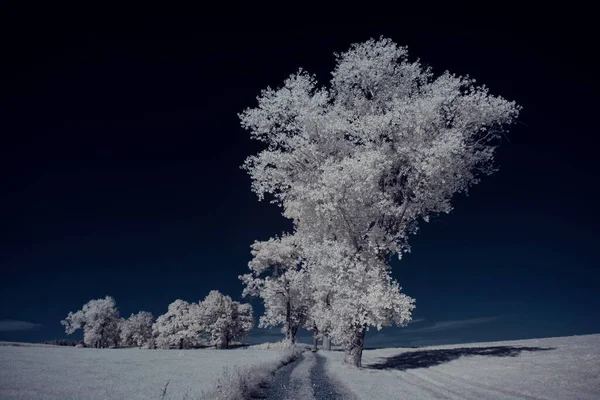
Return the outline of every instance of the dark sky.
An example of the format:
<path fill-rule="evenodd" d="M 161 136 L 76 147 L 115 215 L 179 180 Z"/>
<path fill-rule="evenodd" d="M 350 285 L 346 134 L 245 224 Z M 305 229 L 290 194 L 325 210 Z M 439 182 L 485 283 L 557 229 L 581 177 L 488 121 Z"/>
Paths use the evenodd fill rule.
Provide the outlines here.
<path fill-rule="evenodd" d="M 124 316 L 142 309 L 161 315 L 175 298 L 198 302 L 213 288 L 240 299 L 242 287 L 236 276 L 247 271 L 250 244 L 290 229 L 291 224 L 280 216 L 280 210 L 251 193 L 249 177 L 239 167 L 245 158 L 261 149 L 239 125 L 237 113 L 254 103 L 260 89 L 277 86 L 301 66 L 326 83 L 335 61 L 332 53 L 346 50 L 350 44 L 384 35 L 409 48 L 409 52 L 440 73 L 446 70 L 472 76 L 498 94 L 523 106 L 521 117 L 502 143 L 497 159 L 500 170 L 465 195 L 455 198 L 455 210 L 424 226 L 412 240 L 413 252 L 394 265 L 394 276 L 416 301 L 415 322 L 403 331 L 392 329 L 367 334 L 367 345 L 412 345 L 542 337 L 600 332 L 600 274 L 598 250 L 598 86 L 592 25 L 585 20 L 586 10 L 544 10 L 525 15 L 522 10 L 478 10 L 453 14 L 417 11 L 376 16 L 358 15 L 334 18 L 316 15 L 292 19 L 283 9 L 280 16 L 215 13 L 202 9 L 174 10 L 86 10 L 32 9 L 2 11 L 0 79 L 0 340 L 38 341 L 65 336 L 59 321 L 89 300 L 112 294 Z M 255 332 L 252 341 L 280 339 L 279 332 Z M 41 324 L 32 329 L 8 331 L 29 326 L 8 320 Z"/>

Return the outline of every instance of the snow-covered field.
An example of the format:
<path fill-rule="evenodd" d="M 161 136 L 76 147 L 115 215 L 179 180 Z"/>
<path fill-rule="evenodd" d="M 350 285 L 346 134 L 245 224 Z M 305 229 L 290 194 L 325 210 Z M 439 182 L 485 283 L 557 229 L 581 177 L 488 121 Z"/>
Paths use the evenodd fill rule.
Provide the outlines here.
<path fill-rule="evenodd" d="M 276 360 L 281 357 L 281 350 L 258 350 L 246 349 L 224 350 L 188 350 L 86 349 L 46 346 L 42 347 L 0 346 L 0 400 L 15 399 L 105 399 L 150 400 L 155 399 L 190 400 L 199 398 L 203 391 L 208 391 L 213 388 L 217 380 L 223 374 L 223 367 L 252 365 Z M 166 385 L 166 396 L 161 396 Z"/>
<path fill-rule="evenodd" d="M 282 368 L 264 394 L 266 398 L 280 398 L 283 394 L 289 398 L 318 399 L 488 399 L 600 399 L 600 335 L 591 335 L 543 339 L 426 347 L 422 348 L 365 350 L 363 357 L 363 369 L 359 370 L 342 365 L 343 353 L 339 351 L 307 353 L 294 363 Z M 272 363 L 282 357 L 282 350 L 239 349 L 235 350 L 197 350 L 79 349 L 68 347 L 32 347 L 0 346 L 0 399 L 198 399 L 202 393 L 213 389 L 225 366 L 246 366 Z M 166 396 L 161 395 L 166 385 Z"/>
<path fill-rule="evenodd" d="M 348 388 L 360 399 L 427 399 L 438 398 L 461 399 L 600 399 L 600 334 L 579 336 L 529 340 L 453 345 L 412 349 L 388 349 L 368 350 L 363 353 L 363 370 L 356 370 L 342 365 L 343 352 L 318 352 L 327 359 L 326 369 L 332 378 Z"/>

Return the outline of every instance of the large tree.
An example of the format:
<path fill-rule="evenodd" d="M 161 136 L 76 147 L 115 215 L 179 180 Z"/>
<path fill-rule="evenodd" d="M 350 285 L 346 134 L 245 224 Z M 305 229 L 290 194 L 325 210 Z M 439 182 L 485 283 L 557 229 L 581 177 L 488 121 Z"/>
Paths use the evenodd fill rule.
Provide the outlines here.
<path fill-rule="evenodd" d="M 312 300 L 307 272 L 302 267 L 302 258 L 300 249 L 293 236 L 284 234 L 281 238 L 274 238 L 261 242 L 256 241 L 252 246 L 251 253 L 253 257 L 249 264 L 250 273 L 239 277 L 245 285 L 243 296 L 253 296 L 261 298 L 264 304 L 264 313 L 259 320 L 259 327 L 263 328 L 281 325 L 287 341 L 291 344 L 295 343 L 298 329 L 306 327 L 308 323 L 310 306 Z"/>
<path fill-rule="evenodd" d="M 203 328 L 201 322 L 200 307 L 198 303 L 189 303 L 183 300 L 179 299 L 171 303 L 168 307 L 167 313 L 159 316 L 153 326 L 153 335 L 156 340 L 156 345 L 161 348 L 177 348 L 181 349 L 195 347 L 203 343 Z"/>
<path fill-rule="evenodd" d="M 99 348 L 117 347 L 119 340 L 119 315 L 114 298 L 107 296 L 103 299 L 92 300 L 85 304 L 82 309 L 74 313 L 70 311 L 65 320 L 60 321 L 65 327 L 66 334 L 71 334 L 79 329 L 83 329 L 85 346 Z"/>
<path fill-rule="evenodd" d="M 153 334 L 152 330 L 153 326 L 153 316 L 151 312 L 141 311 L 136 314 L 132 313 L 128 319 L 122 319 L 120 325 L 120 332 L 121 346 L 132 347 L 136 346 L 141 347 L 148 344 L 148 343 L 152 338 Z"/>
<path fill-rule="evenodd" d="M 218 291 L 212 290 L 200 304 L 200 315 L 202 327 L 205 334 L 210 337 L 211 344 L 219 348 L 225 348 L 229 346 L 232 340 L 244 337 L 251 331 L 254 325 L 254 321 L 252 313 L 252 307 L 248 304 L 243 304 L 232 300 L 230 296 L 223 295 Z"/>
<path fill-rule="evenodd" d="M 365 330 L 370 326 L 380 327 L 392 322 L 403 325 L 409 321 L 414 301 L 401 294 L 398 284 L 390 276 L 389 257 L 409 251 L 407 238 L 418 230 L 417 222 L 452 210 L 451 201 L 455 194 L 465 192 L 483 176 L 494 171 L 493 162 L 494 151 L 504 127 L 512 123 L 518 115 L 519 107 L 514 103 L 490 94 L 487 88 L 475 85 L 475 80 L 446 72 L 436 77 L 417 61 L 409 61 L 407 49 L 383 38 L 353 45 L 339 56 L 328 87 L 318 87 L 316 78 L 302 70 L 286 79 L 281 88 L 264 90 L 258 98 L 258 105 L 240 114 L 242 126 L 250 131 L 252 138 L 266 143 L 266 149 L 248 158 L 244 165 L 252 179 L 252 188 L 261 200 L 266 194 L 283 209 L 283 215 L 294 222 L 295 236 L 303 249 L 313 282 L 329 282 L 320 285 L 319 292 L 325 299 L 316 313 L 332 327 L 332 339 L 346 347 L 347 362 L 360 366 Z"/>

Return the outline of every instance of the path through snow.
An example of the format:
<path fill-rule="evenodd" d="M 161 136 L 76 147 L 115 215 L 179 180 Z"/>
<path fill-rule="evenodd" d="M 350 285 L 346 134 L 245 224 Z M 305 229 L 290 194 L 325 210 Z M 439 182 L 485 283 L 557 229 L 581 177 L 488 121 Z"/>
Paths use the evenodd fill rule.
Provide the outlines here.
<path fill-rule="evenodd" d="M 305 352 L 295 361 L 285 366 L 278 370 L 273 380 L 265 390 L 254 398 L 272 400 L 276 399 L 295 400 L 326 400 L 349 399 L 355 398 L 350 392 L 338 382 L 331 379 L 327 374 L 325 366 L 326 359 L 317 353 L 309 352 Z"/>

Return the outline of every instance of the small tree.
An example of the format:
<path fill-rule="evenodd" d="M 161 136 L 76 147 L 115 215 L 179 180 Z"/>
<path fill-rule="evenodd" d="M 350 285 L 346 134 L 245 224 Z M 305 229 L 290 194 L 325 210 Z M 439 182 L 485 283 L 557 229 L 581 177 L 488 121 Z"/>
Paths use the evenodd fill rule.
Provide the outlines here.
<path fill-rule="evenodd" d="M 283 325 L 282 329 L 287 340 L 291 343 L 295 343 L 298 329 L 308 324 L 311 299 L 308 276 L 302 268 L 301 252 L 293 236 L 285 235 L 280 238 L 272 238 L 267 241 L 253 243 L 251 253 L 253 257 L 249 264 L 251 273 L 239 276 L 245 286 L 243 296 L 254 296 L 263 299 L 265 310 L 264 315 L 260 317 L 259 324 L 261 328 Z"/>
<path fill-rule="evenodd" d="M 136 314 L 132 314 L 127 320 L 123 319 L 120 325 L 120 331 L 121 345 L 128 347 L 141 347 L 147 344 L 152 337 L 153 333 L 152 331 L 153 325 L 153 315 L 149 312 L 141 311 Z"/>
<path fill-rule="evenodd" d="M 177 348 L 181 349 L 195 347 L 202 344 L 202 337 L 203 329 L 201 323 L 200 308 L 197 303 L 189 303 L 183 300 L 178 299 L 169 305 L 167 313 L 159 316 L 153 326 L 153 334 L 157 346 L 161 348 Z"/>
<path fill-rule="evenodd" d="M 83 329 L 84 335 L 84 342 L 87 347 L 101 348 L 116 347 L 119 341 L 119 316 L 115 301 L 112 297 L 107 296 L 103 299 L 91 300 L 82 307 L 82 309 L 74 313 L 70 311 L 66 318 L 60 322 L 65 328 L 66 334 L 71 334 L 79 329 Z"/>
<path fill-rule="evenodd" d="M 245 336 L 250 332 L 254 325 L 252 313 L 252 307 L 248 304 L 242 304 L 238 302 L 232 301 L 231 297 L 222 294 L 216 290 L 210 292 L 200 304 L 201 323 L 204 331 L 210 338 L 212 344 L 219 348 L 227 348 L 232 340 L 241 338 Z"/>

